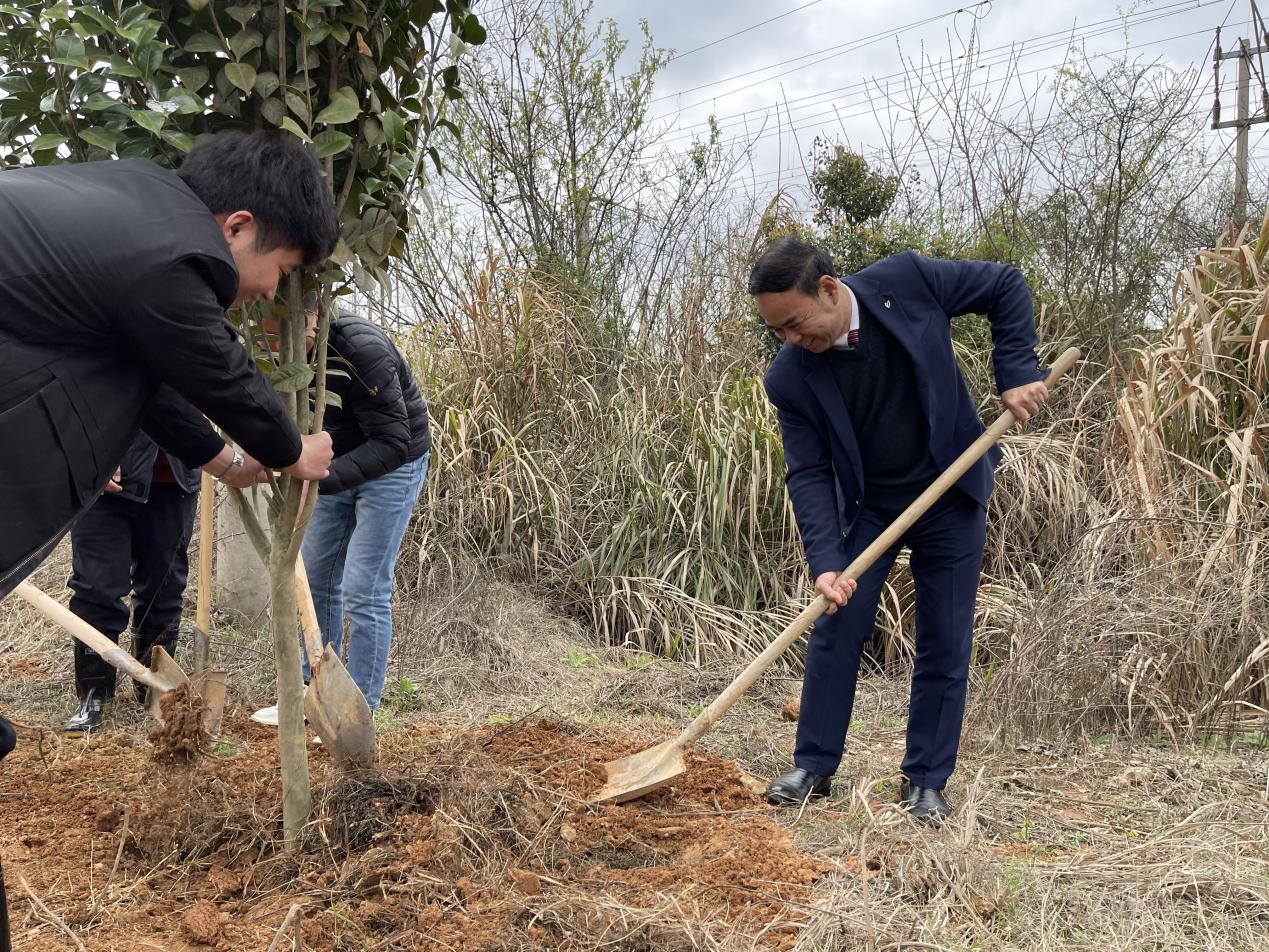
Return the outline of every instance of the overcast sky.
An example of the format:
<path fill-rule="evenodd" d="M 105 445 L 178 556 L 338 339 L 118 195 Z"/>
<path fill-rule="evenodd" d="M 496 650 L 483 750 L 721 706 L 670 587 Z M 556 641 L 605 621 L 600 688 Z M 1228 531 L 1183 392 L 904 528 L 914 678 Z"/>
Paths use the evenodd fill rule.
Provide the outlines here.
<path fill-rule="evenodd" d="M 883 142 L 879 119 L 885 112 L 883 88 L 898 92 L 899 80 L 884 78 L 902 70 L 905 60 L 946 60 L 961 54 L 975 27 L 988 60 L 1016 47 L 1027 84 L 1049 84 L 1073 37 L 1092 55 L 1123 53 L 1187 70 L 1197 64 L 1202 72 L 1194 100 L 1196 110 L 1210 109 L 1212 89 L 1210 50 L 1215 27 L 1226 22 L 1221 45 L 1230 49 L 1240 35 L 1250 37 L 1250 0 L 1153 0 L 1113 6 L 1101 0 L 998 0 L 974 4 L 928 0 L 889 0 L 883 3 L 838 0 L 733 0 L 696 3 L 685 0 L 595 0 L 594 16 L 615 19 L 623 35 L 638 47 L 638 19 L 647 18 L 655 44 L 679 52 L 658 78 L 653 114 L 678 130 L 684 143 L 714 114 L 732 142 L 750 141 L 762 133 L 754 153 L 754 171 L 759 177 L 801 176 L 801 161 L 817 133 L 865 150 Z M 976 73 L 974 83 L 999 82 L 1000 68 Z M 1232 89 L 1222 95 L 1226 119 L 1234 107 Z M 1223 83 L 1232 87 L 1236 64 L 1224 67 Z M 1261 159 L 1269 158 L 1269 141 L 1260 142 Z M 1212 133 L 1221 147 L 1231 131 Z M 1269 124 L 1252 129 L 1253 144 Z M 727 38 L 772 18 L 776 20 Z"/>

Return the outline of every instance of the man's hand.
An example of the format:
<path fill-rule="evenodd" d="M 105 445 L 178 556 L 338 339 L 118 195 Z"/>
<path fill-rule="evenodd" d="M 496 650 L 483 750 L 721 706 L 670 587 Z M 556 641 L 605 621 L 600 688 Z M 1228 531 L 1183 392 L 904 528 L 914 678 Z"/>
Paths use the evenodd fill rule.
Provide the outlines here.
<path fill-rule="evenodd" d="M 856 589 L 856 583 L 854 579 L 841 578 L 839 572 L 826 572 L 817 577 L 815 581 L 815 591 L 829 600 L 829 604 L 826 610 L 826 614 L 831 615 L 835 613 L 839 607 L 844 606 Z"/>
<path fill-rule="evenodd" d="M 319 480 L 328 475 L 329 466 L 333 458 L 333 446 L 329 433 L 323 431 L 316 434 L 302 436 L 302 451 L 299 459 L 283 471 L 302 480 Z"/>
<path fill-rule="evenodd" d="M 1002 403 L 1021 423 L 1025 423 L 1041 409 L 1048 397 L 1048 390 L 1046 384 L 1042 381 L 1038 381 L 1010 389 L 1003 392 L 1000 397 Z"/>
<path fill-rule="evenodd" d="M 121 483 L 121 468 L 117 467 L 113 475 L 106 485 L 104 491 L 110 493 L 120 493 L 123 491 Z"/>
<path fill-rule="evenodd" d="M 268 476 L 261 464 L 248 454 L 243 453 L 244 462 L 241 468 L 235 473 L 221 480 L 227 485 L 240 490 L 249 488 L 258 483 L 267 482 Z"/>

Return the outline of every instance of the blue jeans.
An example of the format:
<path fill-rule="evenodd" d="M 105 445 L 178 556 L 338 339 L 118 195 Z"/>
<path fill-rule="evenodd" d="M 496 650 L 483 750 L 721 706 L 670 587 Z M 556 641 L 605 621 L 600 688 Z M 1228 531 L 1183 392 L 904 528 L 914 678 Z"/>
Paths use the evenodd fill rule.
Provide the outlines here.
<path fill-rule="evenodd" d="M 323 640 L 340 655 L 345 613 L 348 619 L 348 671 L 373 710 L 379 706 L 384 685 L 393 631 L 391 601 L 396 559 L 428 469 L 428 454 L 398 469 L 343 492 L 320 496 L 301 547 Z M 310 676 L 307 662 L 304 667 L 305 681 Z"/>

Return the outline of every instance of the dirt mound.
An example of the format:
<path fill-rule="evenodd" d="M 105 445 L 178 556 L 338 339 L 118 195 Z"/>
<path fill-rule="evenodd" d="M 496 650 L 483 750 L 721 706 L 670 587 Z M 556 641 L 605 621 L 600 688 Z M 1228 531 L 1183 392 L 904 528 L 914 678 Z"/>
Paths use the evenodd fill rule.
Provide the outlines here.
<path fill-rule="evenodd" d="M 139 749 L 105 739 L 67 751 L 50 764 L 26 753 L 7 768 L 0 800 L 0 852 L 21 868 L 54 909 L 70 906 L 73 882 L 103 889 L 100 858 L 114 855 L 126 815 L 129 841 L 118 880 L 128 879 L 128 903 L 107 904 L 88 935 L 103 949 L 165 937 L 164 949 L 264 948 L 292 901 L 303 902 L 305 947 L 322 952 L 375 948 L 524 949 L 685 949 L 793 945 L 813 885 L 827 866 L 797 851 L 735 765 L 696 753 L 676 785 L 630 805 L 591 807 L 584 800 L 604 782 L 603 763 L 647 746 L 585 725 L 535 719 L 447 737 L 434 730 L 406 730 L 384 738 L 382 770 L 341 776 L 320 752 L 313 755 L 314 817 L 299 853 L 280 849 L 280 795 L 275 737 L 242 719 L 229 727 L 250 750 L 183 768 L 155 764 Z M 18 831 L 39 829 L 44 837 L 26 844 Z M 73 776 L 76 790 L 61 796 Z"/>

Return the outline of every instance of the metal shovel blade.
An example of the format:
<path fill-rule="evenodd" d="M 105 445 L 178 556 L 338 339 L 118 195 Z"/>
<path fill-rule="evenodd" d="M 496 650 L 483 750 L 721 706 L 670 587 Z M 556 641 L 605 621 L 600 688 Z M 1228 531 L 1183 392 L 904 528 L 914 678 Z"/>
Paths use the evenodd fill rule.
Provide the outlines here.
<path fill-rule="evenodd" d="M 682 745 L 676 740 L 668 741 L 638 753 L 606 763 L 607 782 L 601 790 L 591 798 L 591 803 L 620 803 L 638 798 L 666 785 L 686 772 Z"/>
<path fill-rule="evenodd" d="M 155 645 L 150 651 L 149 669 L 154 678 L 147 693 L 147 709 L 161 724 L 163 721 L 160 701 L 163 694 L 183 685 L 190 686 L 189 678 L 163 647 Z"/>
<path fill-rule="evenodd" d="M 365 698 L 330 645 L 326 645 L 318 664 L 314 668 L 304 703 L 306 717 L 335 760 L 342 764 L 369 767 L 377 762 L 377 748 L 373 716 Z"/>

